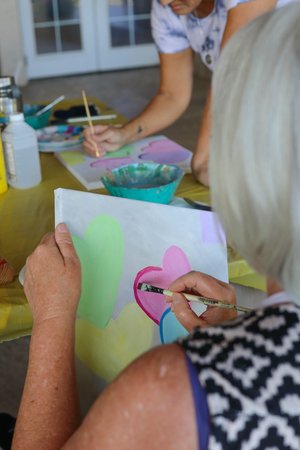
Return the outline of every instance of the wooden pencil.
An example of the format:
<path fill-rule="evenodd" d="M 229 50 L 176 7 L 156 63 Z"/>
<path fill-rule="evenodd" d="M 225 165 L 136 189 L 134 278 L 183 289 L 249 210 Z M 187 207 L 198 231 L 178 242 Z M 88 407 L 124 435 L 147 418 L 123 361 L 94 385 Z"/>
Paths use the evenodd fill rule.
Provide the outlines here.
<path fill-rule="evenodd" d="M 91 128 L 92 134 L 94 134 L 94 127 L 92 122 L 89 108 L 85 91 L 83 89 L 82 92 L 82 96 L 85 109 L 88 123 L 90 128 Z M 97 145 L 95 141 L 93 141 L 94 148 L 96 153 L 96 157 L 100 157 L 99 152 Z"/>

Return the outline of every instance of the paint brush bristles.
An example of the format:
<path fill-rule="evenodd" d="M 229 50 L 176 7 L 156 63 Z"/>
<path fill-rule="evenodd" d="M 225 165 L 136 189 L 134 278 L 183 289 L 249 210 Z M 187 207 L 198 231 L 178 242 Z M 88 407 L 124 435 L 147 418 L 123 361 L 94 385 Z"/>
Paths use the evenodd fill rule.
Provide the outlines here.
<path fill-rule="evenodd" d="M 94 127 L 92 122 L 89 108 L 86 95 L 84 90 L 82 90 L 82 96 L 85 109 L 88 123 L 90 128 L 91 128 L 92 134 L 94 134 Z M 96 154 L 97 157 L 99 157 L 99 151 L 97 145 L 95 141 L 93 141 L 94 143 L 94 147 Z"/>
<path fill-rule="evenodd" d="M 250 312 L 252 309 L 232 304 L 226 303 L 219 300 L 187 293 L 181 293 L 188 301 L 199 302 L 207 306 L 219 307 L 225 309 L 234 309 L 241 312 Z M 138 289 L 145 292 L 149 292 L 161 294 L 169 297 L 173 297 L 174 292 L 145 283 L 138 283 Z"/>

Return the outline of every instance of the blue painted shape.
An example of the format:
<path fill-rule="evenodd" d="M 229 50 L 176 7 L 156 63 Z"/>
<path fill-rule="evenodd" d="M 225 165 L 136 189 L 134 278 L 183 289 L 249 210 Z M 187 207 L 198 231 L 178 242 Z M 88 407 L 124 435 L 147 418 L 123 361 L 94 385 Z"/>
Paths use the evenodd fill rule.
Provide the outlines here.
<path fill-rule="evenodd" d="M 163 314 L 160 321 L 160 337 L 162 344 L 166 344 L 171 343 L 177 340 L 178 338 L 183 337 L 188 335 L 188 331 L 183 327 L 177 319 L 175 315 L 169 307 Z"/>

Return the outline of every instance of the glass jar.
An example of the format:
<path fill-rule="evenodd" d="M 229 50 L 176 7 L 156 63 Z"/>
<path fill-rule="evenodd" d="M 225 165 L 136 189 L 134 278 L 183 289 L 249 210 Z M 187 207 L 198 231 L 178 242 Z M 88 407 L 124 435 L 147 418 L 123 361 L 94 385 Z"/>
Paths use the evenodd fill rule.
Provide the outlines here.
<path fill-rule="evenodd" d="M 6 76 L 4 77 L 0 77 L 0 116 L 6 117 L 10 115 L 15 113 L 22 112 L 23 109 L 21 92 L 17 86 L 14 81 L 14 77 L 10 76 Z"/>

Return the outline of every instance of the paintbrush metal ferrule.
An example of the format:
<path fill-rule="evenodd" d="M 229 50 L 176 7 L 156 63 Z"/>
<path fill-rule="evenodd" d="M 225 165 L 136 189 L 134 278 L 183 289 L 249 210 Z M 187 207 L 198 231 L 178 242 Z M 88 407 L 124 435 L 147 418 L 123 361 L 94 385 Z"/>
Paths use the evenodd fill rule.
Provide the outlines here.
<path fill-rule="evenodd" d="M 143 283 L 139 283 L 138 286 L 138 290 L 140 290 L 142 291 L 156 293 L 164 295 L 164 293 L 165 289 L 154 286 L 149 284 Z"/>
<path fill-rule="evenodd" d="M 201 296 L 191 294 L 187 293 L 180 293 L 189 301 L 199 302 L 207 306 L 219 307 L 225 309 L 234 309 L 241 312 L 248 312 L 252 311 L 250 308 L 238 306 L 238 305 L 226 303 L 219 300 Z M 138 289 L 145 292 L 150 292 L 164 295 L 170 297 L 174 294 L 174 292 L 155 286 L 145 283 L 138 283 Z"/>

